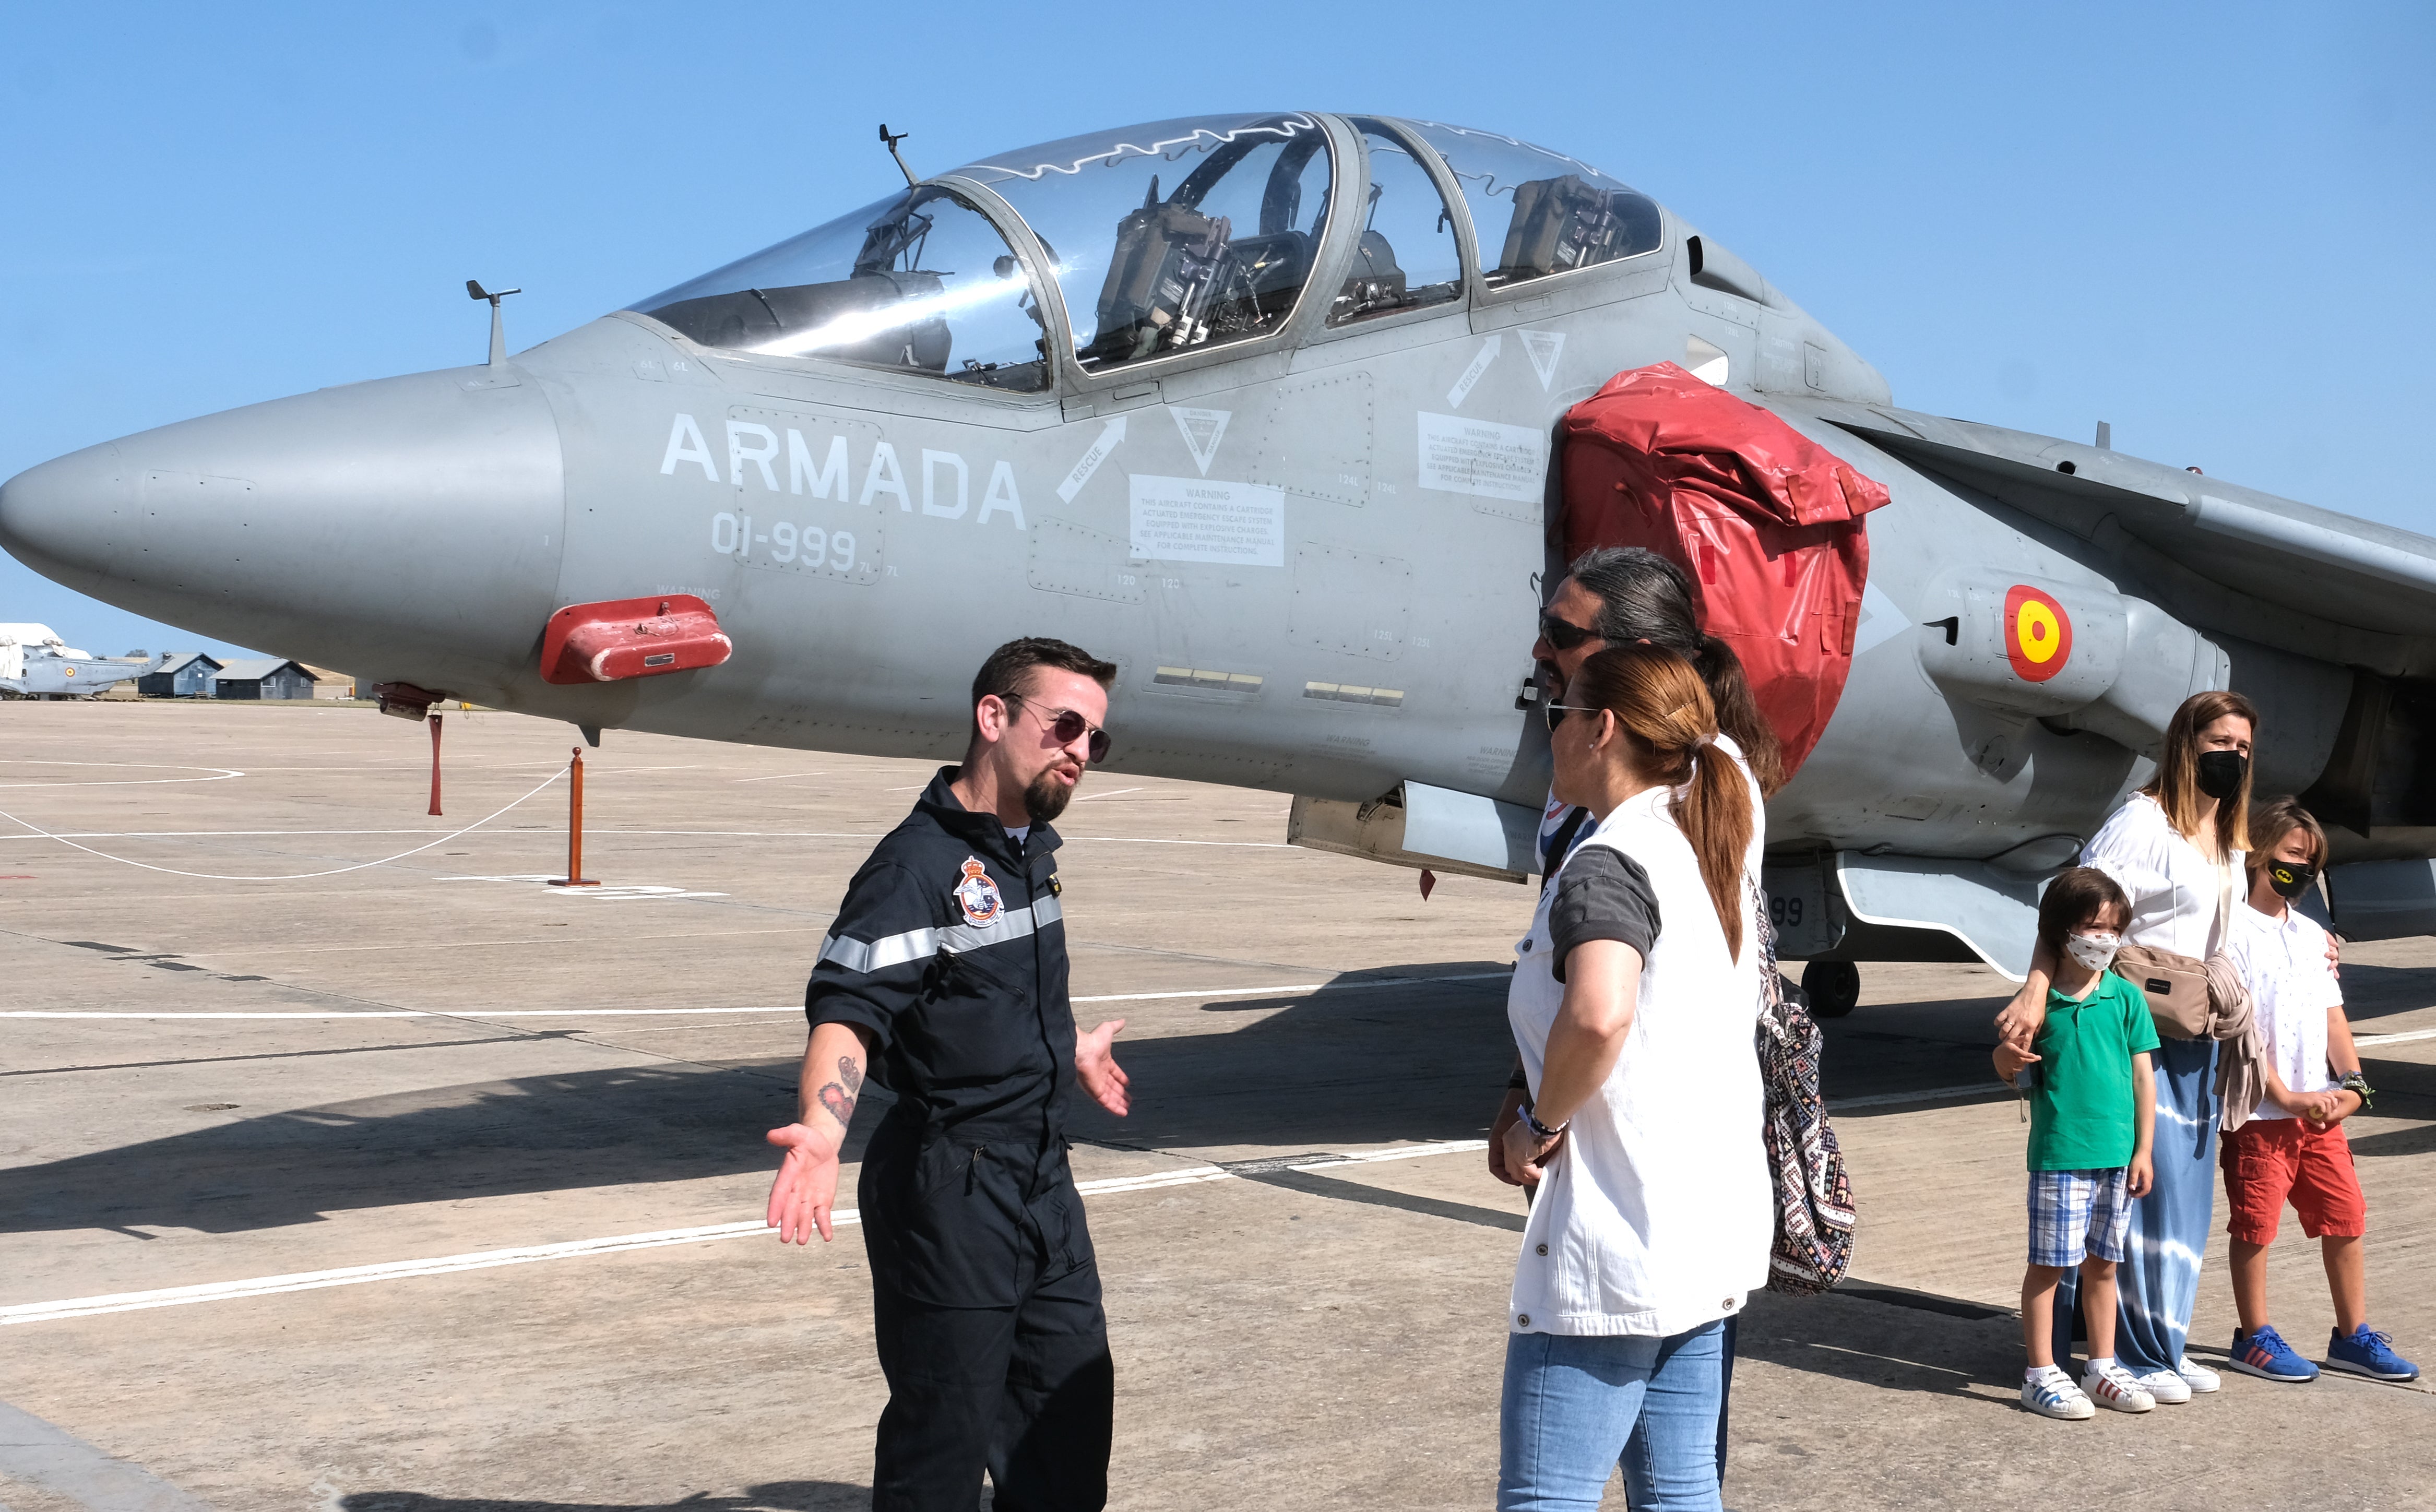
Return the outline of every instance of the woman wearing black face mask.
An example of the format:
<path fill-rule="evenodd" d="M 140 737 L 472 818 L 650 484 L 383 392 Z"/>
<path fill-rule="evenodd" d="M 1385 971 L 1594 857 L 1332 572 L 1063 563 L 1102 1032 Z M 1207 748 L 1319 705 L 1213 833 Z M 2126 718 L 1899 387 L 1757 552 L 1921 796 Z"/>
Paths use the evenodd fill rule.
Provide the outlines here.
<path fill-rule="evenodd" d="M 2171 720 L 2157 774 L 2108 820 L 2081 853 L 2080 863 L 2108 873 L 2131 899 L 2133 911 L 2120 943 L 2204 961 L 2219 948 L 2242 892 L 2251 789 L 2250 762 L 2258 712 L 2246 697 L 2213 690 L 2187 699 Z M 2127 1259 L 2118 1275 L 2117 1359 L 2160 1403 L 2181 1402 L 2221 1384 L 2216 1373 L 2186 1360 L 2184 1346 L 2198 1290 L 2199 1267 L 2212 1226 L 2218 1117 L 2213 1084 L 2218 1056 L 2216 1039 L 2163 1037 L 2155 1067 L 2156 1110 L 2153 1190 L 2134 1203 Z M 2053 953 L 2041 945 L 2027 982 L 1996 1020 L 2000 1037 L 2027 1051 L 2044 1015 Z M 2068 1349 L 2072 1305 L 2058 1301 L 2058 1349 Z"/>

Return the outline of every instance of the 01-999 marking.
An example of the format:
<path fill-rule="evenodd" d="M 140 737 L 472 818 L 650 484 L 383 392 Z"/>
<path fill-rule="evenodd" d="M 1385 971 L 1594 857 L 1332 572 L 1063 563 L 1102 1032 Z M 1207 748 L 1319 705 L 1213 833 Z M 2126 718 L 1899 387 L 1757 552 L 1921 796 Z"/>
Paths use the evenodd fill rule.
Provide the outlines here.
<path fill-rule="evenodd" d="M 752 516 L 722 513 L 715 514 L 711 522 L 711 543 L 713 551 L 752 563 L 755 546 L 767 546 L 772 564 L 819 568 L 844 573 L 853 571 L 857 564 L 858 540 L 854 532 L 781 521 L 764 534 L 754 534 Z"/>

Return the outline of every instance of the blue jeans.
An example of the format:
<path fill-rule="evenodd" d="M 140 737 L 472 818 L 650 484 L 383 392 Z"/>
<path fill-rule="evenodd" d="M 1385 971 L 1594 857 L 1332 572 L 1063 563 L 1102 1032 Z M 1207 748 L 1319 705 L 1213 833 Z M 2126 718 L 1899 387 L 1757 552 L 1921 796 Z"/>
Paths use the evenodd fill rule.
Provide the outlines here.
<path fill-rule="evenodd" d="M 1717 1437 L 1724 1375 L 1724 1324 L 1714 1322 L 1671 1337 L 1526 1334 L 1509 1335 L 1504 1385 L 1499 1512 L 1550 1512 L 1597 1508 L 1611 1471 L 1621 1467 L 1634 1512 L 1719 1512 Z"/>

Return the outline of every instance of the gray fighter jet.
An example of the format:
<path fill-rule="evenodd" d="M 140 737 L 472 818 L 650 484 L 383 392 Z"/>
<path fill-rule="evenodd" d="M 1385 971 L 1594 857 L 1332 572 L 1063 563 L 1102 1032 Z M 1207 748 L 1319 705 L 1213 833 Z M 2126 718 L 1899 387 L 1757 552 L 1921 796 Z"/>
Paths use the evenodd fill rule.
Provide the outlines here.
<path fill-rule="evenodd" d="M 1171 120 L 998 154 L 929 180 L 510 357 L 494 295 L 488 363 L 328 390 L 135 434 L 30 468 L 0 490 L 0 544 L 59 582 L 198 633 L 356 672 L 409 715 L 444 695 L 572 721 L 782 746 L 951 759 L 965 742 L 966 679 L 987 649 L 1017 633 L 1058 634 L 1120 662 L 1114 769 L 1291 792 L 1296 841 L 1402 863 L 1519 878 L 1529 870 L 1549 766 L 1525 654 L 1539 588 L 1567 545 L 1560 419 L 1617 374 L 1667 362 L 1749 404 L 1891 495 L 1865 518 L 1867 577 L 1817 642 L 1835 670 L 1813 749 L 1769 810 L 1769 907 L 1828 1010 L 1849 1005 L 1857 959 L 1984 959 L 2013 974 L 2027 961 L 2035 888 L 2148 773 L 2168 716 L 2190 691 L 2232 686 L 2264 707 L 2260 791 L 2304 791 L 2339 831 L 2331 905 L 2355 938 L 2436 930 L 2436 542 L 2109 450 L 1898 409 L 1880 374 L 1750 268 L 1661 205 L 1577 159 L 1496 134 L 1418 120 L 1295 113 Z"/>

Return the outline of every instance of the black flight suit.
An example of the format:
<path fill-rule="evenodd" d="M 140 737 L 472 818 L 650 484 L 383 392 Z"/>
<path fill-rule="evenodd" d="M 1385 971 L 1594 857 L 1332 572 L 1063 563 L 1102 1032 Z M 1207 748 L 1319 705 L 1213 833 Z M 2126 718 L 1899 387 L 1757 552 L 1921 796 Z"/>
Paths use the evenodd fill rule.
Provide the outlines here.
<path fill-rule="evenodd" d="M 874 1037 L 871 1075 L 898 1098 L 875 1133 L 861 1165 L 858 1202 L 874 1288 L 877 1351 L 892 1393 L 878 1428 L 874 1512 L 973 1511 L 985 1468 L 1000 1512 L 1095 1512 L 1105 1503 L 1114 1381 L 1096 1263 L 1063 1134 L 1067 1108 L 1076 1090 L 1074 1022 L 1053 854 L 1061 841 L 1047 825 L 1033 826 L 1020 851 L 994 814 L 967 811 L 948 789 L 957 769 L 945 768 L 855 876 L 807 988 L 809 1021 L 857 1026 Z"/>

